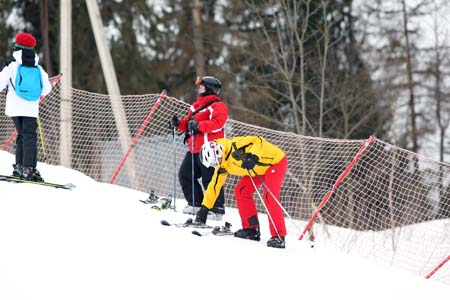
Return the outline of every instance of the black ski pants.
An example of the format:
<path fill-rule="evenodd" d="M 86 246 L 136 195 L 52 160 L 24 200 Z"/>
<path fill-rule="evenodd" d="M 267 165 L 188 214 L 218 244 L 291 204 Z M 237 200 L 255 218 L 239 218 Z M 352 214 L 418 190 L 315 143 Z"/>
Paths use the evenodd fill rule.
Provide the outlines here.
<path fill-rule="evenodd" d="M 37 163 L 37 118 L 31 117 L 27 117 L 19 116 L 17 117 L 12 117 L 13 122 L 17 131 L 16 144 L 16 164 L 19 164 L 25 167 L 36 167 Z"/>
<path fill-rule="evenodd" d="M 189 205 L 199 207 L 203 200 L 203 192 L 202 188 L 197 179 L 201 178 L 202 184 L 205 191 L 214 173 L 214 167 L 206 168 L 200 161 L 198 153 L 194 154 L 194 195 L 195 199 L 192 199 L 192 154 L 188 151 L 185 156 L 181 164 L 178 175 L 179 181 L 184 195 Z M 214 208 L 224 208 L 225 200 L 223 187 L 215 203 Z"/>

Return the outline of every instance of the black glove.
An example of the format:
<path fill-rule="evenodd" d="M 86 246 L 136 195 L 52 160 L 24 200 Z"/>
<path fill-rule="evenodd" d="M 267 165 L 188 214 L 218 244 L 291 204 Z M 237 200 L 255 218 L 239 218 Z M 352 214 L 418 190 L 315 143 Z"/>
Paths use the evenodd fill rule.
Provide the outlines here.
<path fill-rule="evenodd" d="M 180 124 L 180 122 L 176 114 L 174 114 L 171 119 L 171 123 L 174 128 L 177 128 Z"/>
<path fill-rule="evenodd" d="M 195 222 L 198 223 L 205 224 L 207 219 L 207 217 L 209 210 L 208 208 L 202 205 L 199 211 L 197 212 Z"/>
<path fill-rule="evenodd" d="M 245 169 L 252 170 L 258 162 L 258 156 L 255 155 L 250 153 L 246 153 L 243 158 L 241 167 Z"/>
<path fill-rule="evenodd" d="M 194 135 L 198 133 L 199 132 L 198 127 L 199 123 L 194 120 L 190 120 L 188 123 L 188 131 L 192 134 L 190 135 Z"/>

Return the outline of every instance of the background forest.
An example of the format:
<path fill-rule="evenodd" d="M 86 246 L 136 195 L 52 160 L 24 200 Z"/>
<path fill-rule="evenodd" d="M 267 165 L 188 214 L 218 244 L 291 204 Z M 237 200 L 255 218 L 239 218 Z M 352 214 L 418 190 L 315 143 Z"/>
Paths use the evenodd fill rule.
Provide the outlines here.
<path fill-rule="evenodd" d="M 258 0 L 236 1 L 214 0 L 104 0 L 98 1 L 122 95 L 157 93 L 166 88 L 169 95 L 191 103 L 195 96 L 194 80 L 197 75 L 211 75 L 220 79 L 224 85 L 221 96 L 230 109 L 230 118 L 261 126 L 311 136 L 348 139 L 364 139 L 372 135 L 403 148 L 432 157 L 437 160 L 450 162 L 450 145 L 447 138 L 450 119 L 449 77 L 450 73 L 447 13 L 449 4 L 442 0 Z M 15 33 L 25 30 L 37 37 L 41 63 L 51 76 L 59 73 L 60 1 L 40 0 L 1 0 L 0 6 L 0 61 L 4 61 L 11 53 Z M 107 91 L 85 1 L 72 0 L 73 76 L 73 88 L 106 95 Z"/>

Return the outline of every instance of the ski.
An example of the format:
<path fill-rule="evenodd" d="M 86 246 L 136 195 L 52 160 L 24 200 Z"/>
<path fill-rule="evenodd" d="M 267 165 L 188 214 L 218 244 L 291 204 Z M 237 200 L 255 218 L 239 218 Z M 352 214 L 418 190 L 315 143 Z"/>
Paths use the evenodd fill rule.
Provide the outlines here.
<path fill-rule="evenodd" d="M 188 218 L 185 223 L 171 223 L 165 220 L 161 220 L 160 223 L 164 226 L 173 226 L 181 228 L 191 227 L 192 228 L 212 229 L 215 227 L 201 223 L 198 223 L 194 222 L 192 218 Z"/>
<path fill-rule="evenodd" d="M 159 210 L 167 209 L 170 208 L 174 208 L 171 206 L 172 200 L 172 195 L 170 194 L 166 197 L 156 195 L 154 191 L 155 190 L 151 190 L 147 199 L 143 200 L 139 200 L 141 203 L 146 204 L 150 204 L 152 209 Z"/>
<path fill-rule="evenodd" d="M 0 175 L 0 181 L 12 182 L 19 183 L 25 183 L 34 184 L 38 185 L 51 187 L 55 188 L 66 189 L 71 190 L 75 188 L 75 185 L 71 183 L 64 184 L 60 184 L 49 182 L 41 182 L 24 180 L 19 178 L 19 177 L 4 175 Z"/>
<path fill-rule="evenodd" d="M 197 236 L 202 236 L 212 234 L 218 236 L 226 236 L 235 234 L 231 231 L 231 225 L 229 222 L 225 222 L 225 225 L 223 226 L 215 226 L 212 231 L 201 232 L 198 230 L 192 230 L 192 232 L 191 233 Z"/>

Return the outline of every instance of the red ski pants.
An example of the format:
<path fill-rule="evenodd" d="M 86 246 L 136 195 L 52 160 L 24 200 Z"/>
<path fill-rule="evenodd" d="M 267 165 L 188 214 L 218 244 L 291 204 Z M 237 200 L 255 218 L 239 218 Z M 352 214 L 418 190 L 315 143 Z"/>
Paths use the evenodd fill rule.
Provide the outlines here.
<path fill-rule="evenodd" d="M 278 235 L 283 237 L 286 236 L 286 231 L 284 215 L 280 205 L 277 201 L 280 200 L 280 192 L 287 166 L 287 160 L 285 156 L 279 163 L 272 166 L 268 169 L 264 175 L 260 175 L 260 177 L 276 198 L 275 200 L 268 190 L 264 187 L 263 196 L 264 203 L 268 211 L 271 236 L 275 237 Z M 238 209 L 241 219 L 243 228 L 259 227 L 256 205 L 253 196 L 256 191 L 252 183 L 252 179 L 257 187 L 260 187 L 262 183 L 257 176 L 252 177 L 248 176 L 244 176 L 237 184 L 235 188 L 235 196 Z"/>

